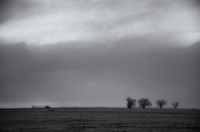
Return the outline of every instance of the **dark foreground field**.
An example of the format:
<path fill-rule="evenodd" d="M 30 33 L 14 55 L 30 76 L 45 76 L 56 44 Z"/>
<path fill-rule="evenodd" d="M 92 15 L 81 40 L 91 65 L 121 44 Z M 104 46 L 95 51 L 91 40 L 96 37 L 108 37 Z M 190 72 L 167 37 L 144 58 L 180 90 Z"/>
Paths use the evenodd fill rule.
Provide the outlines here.
<path fill-rule="evenodd" d="M 193 132 L 200 131 L 200 111 L 196 110 L 176 109 L 178 110 L 170 109 L 140 109 L 136 108 L 131 110 L 123 108 L 113 108 L 99 109 L 91 108 L 89 109 L 54 109 L 54 111 L 48 111 L 48 109 L 5 109 L 0 110 L 0 131 L 44 131 L 64 131 L 68 132 L 71 131 L 75 132 L 82 131 L 88 132 L 101 131 L 115 131 L 119 132 L 123 131 L 148 132 L 152 131 L 153 132 Z"/>

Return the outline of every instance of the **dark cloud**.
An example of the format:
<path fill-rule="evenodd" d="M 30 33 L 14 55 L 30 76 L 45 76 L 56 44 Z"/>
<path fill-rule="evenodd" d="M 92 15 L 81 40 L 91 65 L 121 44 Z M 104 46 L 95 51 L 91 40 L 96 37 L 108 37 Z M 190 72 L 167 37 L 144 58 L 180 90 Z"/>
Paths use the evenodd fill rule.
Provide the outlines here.
<path fill-rule="evenodd" d="M 1 0 L 0 3 L 0 24 L 1 24 L 10 20 L 17 20 L 26 18 L 31 16 L 37 13 L 38 14 L 40 12 L 42 11 L 40 10 L 43 5 L 42 5 L 37 2 L 32 1 L 28 0 L 29 1 L 25 0 Z"/>
<path fill-rule="evenodd" d="M 0 0 L 0 22 L 1 26 L 0 37 L 2 40 L 0 43 L 0 107 L 27 104 L 23 106 L 28 106 L 32 104 L 45 104 L 49 103 L 67 106 L 125 106 L 125 100 L 128 95 L 138 100 L 143 97 L 148 98 L 154 103 L 157 99 L 166 99 L 169 107 L 172 101 L 180 101 L 181 107 L 196 107 L 200 108 L 199 102 L 200 84 L 198 79 L 200 78 L 199 68 L 200 64 L 198 57 L 200 56 L 199 41 L 188 47 L 181 46 L 198 40 L 199 30 L 198 2 L 194 0 L 186 1 L 173 0 L 169 1 L 151 0 L 147 1 L 121 0 L 90 1 L 86 0 L 78 1 L 71 0 L 65 1 L 50 1 L 46 0 L 42 1 L 22 0 Z M 34 46 L 29 44 L 38 43 L 47 45 Z M 26 43 L 16 43 L 22 41 Z M 12 44 L 8 42 L 17 42 Z M 76 42 L 68 42 L 72 40 Z"/>
<path fill-rule="evenodd" d="M 199 54 L 199 41 L 190 47 L 175 47 L 169 46 L 163 47 L 159 47 L 148 42 L 152 46 L 142 46 L 135 43 L 143 41 L 127 40 L 126 43 L 117 42 L 113 45 L 106 43 L 88 47 L 68 47 L 65 43 L 53 45 L 35 46 L 27 46 L 26 44 L 0 45 L 0 63 L 1 67 L 0 72 L 0 105 L 5 104 L 43 102 L 50 103 L 50 102 L 57 103 L 67 106 L 125 106 L 125 98 L 128 96 L 138 99 L 144 97 L 148 97 L 154 105 L 155 99 L 165 99 L 169 102 L 168 107 L 171 101 L 180 101 L 182 107 L 200 107 L 199 102 L 199 96 L 200 92 L 199 87 L 200 85 L 198 79 L 200 77 L 199 70 L 200 63 L 198 58 Z"/>
<path fill-rule="evenodd" d="M 194 5 L 192 6 L 200 7 L 200 1 L 198 0 L 193 0 L 189 1 Z"/>

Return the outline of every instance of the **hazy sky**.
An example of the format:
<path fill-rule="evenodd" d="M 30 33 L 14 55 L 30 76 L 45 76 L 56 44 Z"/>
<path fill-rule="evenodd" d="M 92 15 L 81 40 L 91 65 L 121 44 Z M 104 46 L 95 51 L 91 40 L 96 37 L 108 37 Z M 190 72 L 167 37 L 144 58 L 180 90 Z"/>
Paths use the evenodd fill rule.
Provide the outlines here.
<path fill-rule="evenodd" d="M 199 69 L 200 65 L 200 27 L 200 2 L 196 0 L 145 0 L 141 1 L 137 0 L 48 0 L 0 0 L 0 107 L 31 107 L 31 105 L 72 106 L 101 106 L 122 107 L 126 107 L 126 97 L 129 96 L 137 100 L 144 97 L 149 99 L 155 107 L 156 99 L 164 99 L 168 101 L 168 108 L 173 101 L 179 101 L 182 108 L 200 108 L 200 73 Z"/>

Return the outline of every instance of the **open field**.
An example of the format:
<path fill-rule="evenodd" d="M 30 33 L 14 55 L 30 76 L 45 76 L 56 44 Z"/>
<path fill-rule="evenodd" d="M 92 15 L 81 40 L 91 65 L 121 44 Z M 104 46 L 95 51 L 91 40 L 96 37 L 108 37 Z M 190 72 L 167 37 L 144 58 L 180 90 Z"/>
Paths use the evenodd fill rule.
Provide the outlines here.
<path fill-rule="evenodd" d="M 48 111 L 48 109 L 0 109 L 0 131 L 44 131 L 63 131 L 70 132 L 68 131 L 80 132 L 85 131 L 83 132 L 105 131 L 114 131 L 119 132 L 123 131 L 150 132 L 150 131 L 155 132 L 195 132 L 200 131 L 200 110 L 180 109 L 155 109 L 151 108 L 147 109 L 141 109 L 137 108 L 133 109 L 117 108 L 84 108 L 72 109 L 54 109 L 54 111 Z"/>

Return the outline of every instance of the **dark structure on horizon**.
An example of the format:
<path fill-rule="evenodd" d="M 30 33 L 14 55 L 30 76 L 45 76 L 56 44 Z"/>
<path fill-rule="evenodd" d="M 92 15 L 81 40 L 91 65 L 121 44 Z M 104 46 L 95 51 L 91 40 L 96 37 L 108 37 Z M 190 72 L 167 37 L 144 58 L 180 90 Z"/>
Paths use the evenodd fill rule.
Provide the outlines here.
<path fill-rule="evenodd" d="M 46 108 L 52 108 L 50 106 L 46 106 Z"/>
<path fill-rule="evenodd" d="M 49 106 L 42 106 L 32 105 L 32 108 L 52 108 Z"/>

